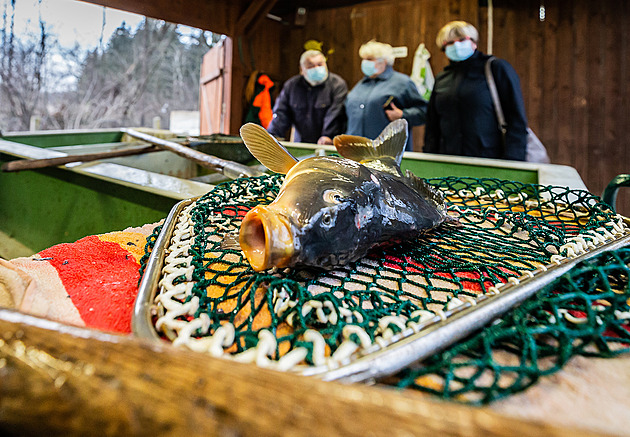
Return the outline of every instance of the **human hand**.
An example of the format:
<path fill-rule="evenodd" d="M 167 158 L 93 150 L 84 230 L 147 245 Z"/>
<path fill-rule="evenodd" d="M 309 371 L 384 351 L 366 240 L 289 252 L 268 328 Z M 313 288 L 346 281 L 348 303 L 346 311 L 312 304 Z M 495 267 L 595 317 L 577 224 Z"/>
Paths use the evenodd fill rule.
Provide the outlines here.
<path fill-rule="evenodd" d="M 317 144 L 320 145 L 331 145 L 333 144 L 333 140 L 330 137 L 326 136 L 322 136 L 318 139 Z"/>
<path fill-rule="evenodd" d="M 403 110 L 395 106 L 396 105 L 392 102 L 389 107 L 385 110 L 386 115 L 389 120 L 390 121 L 394 121 L 403 117 Z"/>

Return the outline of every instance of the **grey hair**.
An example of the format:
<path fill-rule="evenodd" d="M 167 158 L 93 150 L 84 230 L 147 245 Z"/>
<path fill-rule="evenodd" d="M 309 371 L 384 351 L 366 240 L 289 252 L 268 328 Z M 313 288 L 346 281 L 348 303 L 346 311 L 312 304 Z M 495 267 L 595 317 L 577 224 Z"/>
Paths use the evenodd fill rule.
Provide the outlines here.
<path fill-rule="evenodd" d="M 391 45 L 372 40 L 360 46 L 359 53 L 360 57 L 363 58 L 373 57 L 379 59 L 384 59 L 388 65 L 393 65 L 395 60 L 393 49 Z"/>
<path fill-rule="evenodd" d="M 321 52 L 317 50 L 308 50 L 304 52 L 303 52 L 300 58 L 300 66 L 302 66 L 303 67 L 308 59 L 319 55 L 324 56 L 325 61 L 325 57 L 322 52 Z"/>

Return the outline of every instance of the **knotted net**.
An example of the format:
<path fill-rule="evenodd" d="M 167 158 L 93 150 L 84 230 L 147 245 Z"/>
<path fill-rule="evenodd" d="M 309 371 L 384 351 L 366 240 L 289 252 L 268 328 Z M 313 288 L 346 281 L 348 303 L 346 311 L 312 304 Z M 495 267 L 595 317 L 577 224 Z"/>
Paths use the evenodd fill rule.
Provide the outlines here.
<path fill-rule="evenodd" d="M 332 270 L 286 269 L 254 273 L 241 252 L 220 247 L 226 234 L 237 232 L 244 214 L 256 205 L 270 203 L 276 196 L 284 178 L 280 174 L 238 180 L 220 185 L 182 210 L 170 241 L 153 310 L 154 327 L 166 339 L 196 351 L 282 370 L 301 371 L 307 368 L 331 369 L 344 365 L 358 355 L 384 348 L 408 329 L 416 332 L 444 317 L 447 312 L 466 303 L 474 304 L 481 296 L 499 293 L 504 284 L 543 272 L 551 264 L 576 256 L 629 233 L 624 220 L 589 192 L 492 179 L 447 177 L 426 180 L 445 194 L 448 213 L 459 220 L 459 224 L 447 223 L 413 240 L 389 242 L 372 250 L 364 259 Z M 538 294 L 482 331 L 387 380 L 392 385 L 408 387 L 467 402 L 487 402 L 529 386 L 539 377 L 559 369 L 573 354 L 613 355 L 627 348 L 628 284 L 628 252 L 622 251 L 605 255 L 573 269 L 571 274 L 541 289 Z M 145 263 L 157 235 L 158 229 L 147 245 Z"/>

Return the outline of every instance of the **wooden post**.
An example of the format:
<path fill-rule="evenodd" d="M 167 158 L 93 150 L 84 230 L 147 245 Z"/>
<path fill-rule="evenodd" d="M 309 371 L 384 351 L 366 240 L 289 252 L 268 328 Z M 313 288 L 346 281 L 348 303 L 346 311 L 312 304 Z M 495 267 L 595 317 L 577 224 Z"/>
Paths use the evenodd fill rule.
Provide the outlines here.
<path fill-rule="evenodd" d="M 29 131 L 36 131 L 40 130 L 41 124 L 41 117 L 36 115 L 30 116 Z"/>

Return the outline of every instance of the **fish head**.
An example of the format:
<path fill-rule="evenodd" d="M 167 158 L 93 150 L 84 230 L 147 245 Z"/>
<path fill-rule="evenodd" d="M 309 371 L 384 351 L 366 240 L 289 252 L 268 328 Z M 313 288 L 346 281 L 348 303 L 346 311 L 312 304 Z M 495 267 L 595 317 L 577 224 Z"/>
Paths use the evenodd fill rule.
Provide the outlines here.
<path fill-rule="evenodd" d="M 366 167 L 354 161 L 338 157 L 326 156 L 302 160 L 290 169 L 276 199 L 269 205 L 255 207 L 247 213 L 242 222 L 239 237 L 241 247 L 254 270 L 260 271 L 275 267 L 281 268 L 296 265 L 326 266 L 343 264 L 352 260 L 362 235 L 369 227 L 372 212 L 373 198 L 379 191 L 378 182 Z"/>

